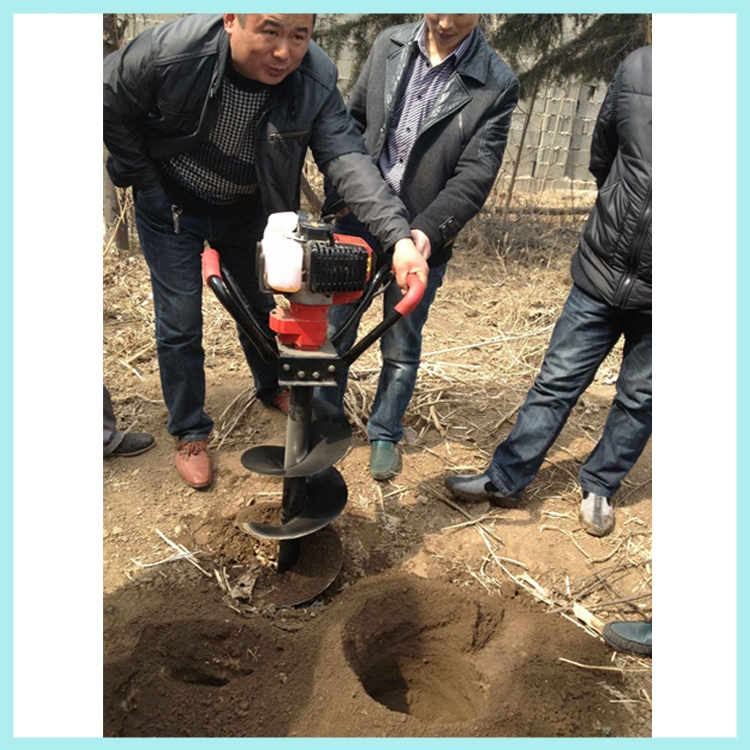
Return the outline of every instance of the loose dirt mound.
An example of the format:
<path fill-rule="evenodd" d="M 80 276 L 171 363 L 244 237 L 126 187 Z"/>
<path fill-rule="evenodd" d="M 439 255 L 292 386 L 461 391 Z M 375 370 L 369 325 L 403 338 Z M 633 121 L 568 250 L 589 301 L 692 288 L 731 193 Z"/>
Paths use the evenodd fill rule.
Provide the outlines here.
<path fill-rule="evenodd" d="M 324 607 L 295 610 L 274 619 L 242 617 L 224 608 L 213 588 L 190 581 L 173 581 L 149 591 L 124 590 L 107 599 L 104 700 L 105 736 L 594 736 L 631 734 L 632 717 L 621 705 L 610 701 L 623 688 L 621 675 L 582 669 L 559 660 L 560 656 L 596 665 L 607 665 L 608 649 L 577 627 L 548 615 L 522 595 L 493 596 L 459 589 L 447 583 L 399 574 L 375 578 L 347 589 Z"/>

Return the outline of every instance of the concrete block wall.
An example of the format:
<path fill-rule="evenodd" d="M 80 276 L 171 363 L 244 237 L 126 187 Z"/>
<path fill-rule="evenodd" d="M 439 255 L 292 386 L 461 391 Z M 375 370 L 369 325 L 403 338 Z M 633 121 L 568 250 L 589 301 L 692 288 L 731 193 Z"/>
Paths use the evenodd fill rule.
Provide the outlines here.
<path fill-rule="evenodd" d="M 597 115 L 606 91 L 606 86 L 583 83 L 568 82 L 553 84 L 540 91 L 534 104 L 518 168 L 517 185 L 520 189 L 538 190 L 551 189 L 595 189 L 595 183 L 588 170 L 591 141 Z M 501 184 L 506 183 L 518 154 L 518 149 L 530 101 L 524 99 L 514 113 L 503 165 Z"/>

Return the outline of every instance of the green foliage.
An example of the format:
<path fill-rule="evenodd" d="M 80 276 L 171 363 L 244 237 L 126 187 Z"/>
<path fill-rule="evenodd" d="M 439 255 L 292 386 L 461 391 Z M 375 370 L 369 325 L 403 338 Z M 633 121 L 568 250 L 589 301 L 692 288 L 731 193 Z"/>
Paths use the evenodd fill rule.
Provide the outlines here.
<path fill-rule="evenodd" d="M 593 83 L 597 81 L 610 82 L 619 64 L 632 50 L 651 43 L 651 15 L 644 14 L 495 14 L 488 38 L 493 47 L 506 59 L 517 74 L 525 91 L 532 91 L 539 84 L 545 81 L 577 79 Z"/>
<path fill-rule="evenodd" d="M 651 43 L 651 16 L 647 14 L 604 14 L 598 16 L 575 37 L 548 55 L 545 65 L 563 79 L 573 78 L 589 82 L 599 81 L 608 82 L 612 79 L 619 65 L 629 53 L 636 49 Z"/>
<path fill-rule="evenodd" d="M 566 35 L 577 34 L 589 21 L 593 16 L 570 14 L 493 14 L 490 30 L 486 32 L 489 42 L 508 63 L 520 79 L 522 91 L 533 91 L 542 80 L 548 79 L 552 72 L 547 63 L 549 53 L 561 45 Z"/>

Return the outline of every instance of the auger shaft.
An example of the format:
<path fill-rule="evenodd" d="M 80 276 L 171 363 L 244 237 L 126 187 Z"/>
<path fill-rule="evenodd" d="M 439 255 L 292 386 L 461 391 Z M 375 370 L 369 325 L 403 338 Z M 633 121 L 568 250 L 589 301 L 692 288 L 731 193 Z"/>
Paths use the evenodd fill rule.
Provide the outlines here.
<path fill-rule="evenodd" d="M 312 415 L 313 387 L 293 386 L 290 389 L 290 396 L 284 464 L 285 470 L 293 467 L 305 458 L 309 449 L 309 429 Z M 284 477 L 283 484 L 281 523 L 287 523 L 301 512 L 305 504 L 306 496 L 306 477 Z M 282 573 L 294 566 L 299 556 L 301 544 L 301 538 L 280 541 L 277 571 Z"/>

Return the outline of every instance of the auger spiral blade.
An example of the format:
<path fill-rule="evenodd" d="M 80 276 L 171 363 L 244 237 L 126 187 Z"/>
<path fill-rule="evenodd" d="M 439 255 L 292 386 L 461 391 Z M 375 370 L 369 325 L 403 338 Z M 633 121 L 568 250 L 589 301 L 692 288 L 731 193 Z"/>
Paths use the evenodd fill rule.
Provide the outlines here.
<path fill-rule="evenodd" d="M 313 399 L 312 416 L 309 426 L 309 446 L 307 454 L 298 461 L 294 461 L 292 466 L 285 468 L 286 458 L 286 449 L 282 446 L 258 446 L 245 451 L 241 458 L 242 467 L 259 474 L 286 477 L 301 477 L 317 473 L 329 467 L 343 457 L 347 450 L 351 441 L 351 427 L 343 413 L 329 404 L 319 399 Z"/>
<path fill-rule="evenodd" d="M 325 527 L 338 517 L 344 510 L 348 497 L 346 484 L 341 474 L 333 466 L 306 478 L 304 491 L 305 499 L 301 512 L 285 523 L 278 524 L 258 523 L 242 523 L 240 528 L 257 537 L 280 540 L 295 539 L 309 535 Z"/>
<path fill-rule="evenodd" d="M 283 572 L 267 568 L 263 569 L 254 584 L 252 601 L 255 606 L 271 605 L 277 608 L 296 606 L 310 601 L 328 588 L 333 582 L 341 569 L 343 561 L 343 546 L 335 530 L 329 526 L 310 535 L 296 540 L 279 542 L 279 557 L 282 557 L 282 545 L 299 544 L 298 557 L 294 565 Z"/>

